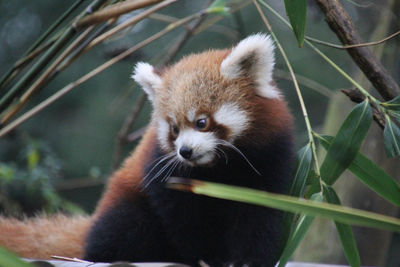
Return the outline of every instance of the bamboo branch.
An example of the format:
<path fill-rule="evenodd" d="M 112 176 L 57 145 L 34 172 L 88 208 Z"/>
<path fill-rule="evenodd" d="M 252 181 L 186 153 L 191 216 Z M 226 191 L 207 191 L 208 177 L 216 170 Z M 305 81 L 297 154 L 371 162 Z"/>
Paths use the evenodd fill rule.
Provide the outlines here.
<path fill-rule="evenodd" d="M 398 31 L 378 41 L 376 41 L 364 43 L 349 45 L 339 45 L 327 42 L 317 39 L 307 36 L 305 37 L 306 39 L 315 43 L 338 49 L 347 49 L 361 47 L 378 45 L 383 43 L 399 35 L 400 35 L 400 31 Z"/>
<path fill-rule="evenodd" d="M 381 63 L 367 47 L 356 47 L 347 50 L 348 52 L 355 62 L 374 86 L 376 89 L 385 100 L 389 100 L 400 94 L 400 89 L 395 80 L 390 75 Z M 331 29 L 333 30 L 344 45 L 350 45 L 363 43 L 351 19 L 338 0 L 315 0 L 322 11 L 325 15 L 326 20 Z"/>
<path fill-rule="evenodd" d="M 0 112 L 2 112 L 8 104 L 10 104 L 18 94 L 20 94 L 24 87 L 28 85 L 42 70 L 49 62 L 68 42 L 75 35 L 76 31 L 74 27 L 69 27 L 62 35 L 52 46 L 32 67 L 0 100 Z M 88 9 L 78 17 L 84 17 L 90 10 L 95 10 L 101 6 L 106 0 L 94 0 Z"/>
<path fill-rule="evenodd" d="M 161 31 L 153 35 L 108 61 L 94 69 L 74 82 L 69 84 L 21 116 L 11 123 L 0 130 L 0 138 L 2 137 L 24 122 L 28 119 L 34 116 L 41 111 L 50 105 L 75 88 L 119 61 L 128 56 L 134 52 L 165 35 L 167 33 L 183 25 L 196 18 L 198 18 L 207 13 L 204 10 L 184 18 L 174 23 L 170 24 Z"/>
<path fill-rule="evenodd" d="M 114 18 L 129 12 L 163 1 L 163 0 L 133 0 L 118 3 L 111 5 L 88 16 L 87 16 L 80 20 L 76 22 L 75 27 L 79 28 L 103 22 L 109 19 Z"/>
<path fill-rule="evenodd" d="M 82 33 L 78 38 L 74 40 L 74 42 L 65 49 L 61 54 L 46 70 L 33 84 L 21 97 L 18 101 L 16 105 L 13 106 L 11 110 L 4 115 L 1 119 L 1 125 L 6 123 L 23 107 L 24 107 L 27 102 L 37 90 L 43 87 L 48 80 L 49 77 L 61 62 L 90 34 L 94 27 L 92 25 Z"/>
<path fill-rule="evenodd" d="M 65 12 L 62 14 L 60 18 L 56 20 L 56 22 L 51 25 L 49 29 L 40 36 L 35 43 L 21 56 L 23 57 L 28 56 L 30 61 L 31 58 L 32 59 L 31 51 L 32 52 L 37 49 L 40 44 L 51 34 L 52 34 L 57 27 L 74 11 L 78 8 L 80 4 L 82 4 L 84 0 L 78 0 Z M 15 71 L 19 68 L 21 67 L 22 63 L 19 61 L 1 78 L 0 87 L 1 88 L 9 81 L 11 76 L 15 76 Z M 37 55 L 35 53 L 33 57 Z M 25 60 L 23 63 L 25 64 Z"/>
<path fill-rule="evenodd" d="M 177 1 L 178 0 L 167 0 L 162 2 L 131 18 L 122 23 L 108 31 L 97 37 L 85 48 L 85 50 L 90 49 L 94 46 L 98 44 L 113 35 L 128 27 L 132 26 L 138 22 L 149 16 L 151 14 Z"/>
<path fill-rule="evenodd" d="M 333 95 L 332 91 L 325 86 L 313 80 L 301 75 L 297 73 L 296 72 L 296 77 L 299 83 L 310 89 L 311 89 L 328 98 L 331 98 Z M 287 80 L 293 81 L 292 76 L 287 72 L 276 68 L 274 71 L 274 75 L 279 78 Z"/>
<path fill-rule="evenodd" d="M 147 99 L 146 94 L 142 93 L 139 98 L 136 102 L 132 110 L 129 115 L 126 119 L 118 133 L 114 152 L 113 163 L 113 169 L 115 170 L 118 166 L 120 162 L 122 155 L 122 151 L 123 145 L 127 143 L 127 137 L 130 131 L 130 130 L 136 121 Z"/>

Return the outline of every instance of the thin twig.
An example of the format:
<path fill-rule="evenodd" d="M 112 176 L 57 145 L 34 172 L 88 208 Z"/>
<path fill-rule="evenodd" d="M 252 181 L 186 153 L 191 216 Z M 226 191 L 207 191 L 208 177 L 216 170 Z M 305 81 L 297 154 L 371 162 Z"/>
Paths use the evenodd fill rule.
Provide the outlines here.
<path fill-rule="evenodd" d="M 315 81 L 308 78 L 297 73 L 296 72 L 296 77 L 299 83 L 311 89 L 328 98 L 331 98 L 333 95 L 332 91 L 330 90 L 325 86 Z M 288 80 L 293 81 L 291 76 L 290 73 L 280 69 L 275 69 L 274 71 L 274 75 L 279 78 Z"/>
<path fill-rule="evenodd" d="M 158 13 L 153 13 L 155 14 L 152 14 L 147 18 L 152 19 L 168 23 L 171 23 L 177 21 L 178 19 L 172 16 L 167 15 Z"/>
<path fill-rule="evenodd" d="M 313 132 L 306 107 L 294 72 L 285 52 L 275 34 L 272 29 L 272 28 L 264 14 L 261 9 L 257 1 L 258 0 L 253 0 L 254 5 L 256 6 L 257 10 L 265 25 L 269 31 L 272 37 L 274 38 L 276 45 L 280 51 L 288 68 L 293 81 L 300 104 L 307 130 L 309 141 L 311 145 L 314 161 L 313 159 L 314 165 L 314 169 L 319 179 L 321 188 L 321 192 L 323 191 L 323 187 L 321 177 L 318 158 L 316 150 L 315 140 L 314 139 Z"/>
<path fill-rule="evenodd" d="M 122 150 L 123 146 L 127 143 L 127 137 L 130 131 L 130 130 L 136 121 L 145 103 L 147 98 L 145 94 L 143 93 L 142 93 L 139 98 L 136 102 L 132 110 L 129 114 L 129 115 L 125 120 L 122 126 L 117 135 L 117 138 L 114 152 L 113 163 L 113 169 L 115 170 L 118 166 L 120 162 L 122 155 Z"/>
<path fill-rule="evenodd" d="M 132 26 L 141 20 L 142 20 L 147 17 L 151 14 L 177 1 L 178 0 L 167 0 L 162 2 L 131 18 L 127 20 L 115 27 L 104 33 L 93 40 L 84 50 L 89 49 L 113 35 L 128 27 Z"/>
<path fill-rule="evenodd" d="M 102 34 L 115 22 L 114 20 L 110 20 L 97 29 L 93 34 L 93 35 L 89 37 L 81 43 L 79 47 L 73 51 L 70 56 L 61 63 L 53 73 L 52 76 L 56 75 L 57 74 L 62 71 L 69 66 L 76 60 L 85 53 L 89 51 L 91 49 L 85 49 L 89 43 Z"/>
<path fill-rule="evenodd" d="M 128 135 L 126 138 L 128 142 L 133 142 L 137 140 L 142 137 L 146 130 L 148 126 L 147 124 L 146 126 L 145 126 L 141 128 L 136 130 Z"/>
<path fill-rule="evenodd" d="M 348 45 L 339 45 L 327 42 L 317 39 L 307 36 L 305 37 L 306 39 L 315 43 L 338 49 L 348 49 L 360 47 L 371 46 L 381 44 L 399 35 L 400 35 L 400 30 L 378 41 L 369 42 L 365 43 L 356 44 Z"/>
<path fill-rule="evenodd" d="M 114 4 L 107 7 L 92 14 L 87 16 L 76 22 L 76 27 L 79 28 L 90 25 L 96 24 L 119 16 L 132 11 L 163 1 L 164 0 L 137 0 L 135 1 L 127 1 Z"/>
<path fill-rule="evenodd" d="M 41 103 L 22 115 L 14 121 L 0 130 L 0 138 L 8 133 L 28 119 L 34 116 L 41 111 L 78 86 L 114 64 L 119 61 L 159 38 L 178 27 L 183 25 L 196 18 L 203 16 L 207 12 L 203 10 L 192 15 L 186 17 L 174 23 L 170 24 L 161 31 L 153 35 L 134 46 L 99 66 L 77 80 L 69 84 L 42 102 Z"/>
<path fill-rule="evenodd" d="M 51 258 L 59 260 L 61 260 L 75 262 L 83 263 L 88 264 L 92 264 L 95 262 L 92 262 L 84 260 L 77 258 L 72 258 L 61 256 L 52 255 Z"/>

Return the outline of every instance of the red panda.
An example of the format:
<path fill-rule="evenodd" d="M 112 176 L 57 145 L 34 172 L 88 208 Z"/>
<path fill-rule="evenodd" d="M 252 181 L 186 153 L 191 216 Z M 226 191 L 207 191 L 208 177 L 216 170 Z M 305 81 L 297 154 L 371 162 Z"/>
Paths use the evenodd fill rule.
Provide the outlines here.
<path fill-rule="evenodd" d="M 80 240 L 74 243 L 81 250 L 74 256 L 97 262 L 127 261 L 138 262 L 179 262 L 197 266 L 201 260 L 211 266 L 275 266 L 285 243 L 286 231 L 282 211 L 206 197 L 168 189 L 165 182 L 172 176 L 243 186 L 287 195 L 291 181 L 291 170 L 293 158 L 293 147 L 292 118 L 283 97 L 273 81 L 274 46 L 268 35 L 256 34 L 243 40 L 232 49 L 212 50 L 187 56 L 177 63 L 158 72 L 151 65 L 141 62 L 135 66 L 133 78 L 145 91 L 153 106 L 152 120 L 140 143 L 131 156 L 126 159 L 123 165 L 112 177 L 94 215 L 81 224 L 91 224 L 88 231 L 82 226 L 77 232 L 86 237 L 85 246 Z M 0 238 L 0 245 L 5 243 Z"/>

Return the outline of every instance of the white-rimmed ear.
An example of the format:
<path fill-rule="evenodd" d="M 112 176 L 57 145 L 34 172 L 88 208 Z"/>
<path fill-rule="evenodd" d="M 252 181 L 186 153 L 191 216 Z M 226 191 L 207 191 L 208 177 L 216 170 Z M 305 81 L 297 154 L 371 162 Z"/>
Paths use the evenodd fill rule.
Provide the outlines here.
<path fill-rule="evenodd" d="M 157 74 L 155 72 L 153 66 L 147 63 L 143 62 L 138 62 L 135 66 L 133 72 L 132 78 L 140 85 L 147 94 L 150 101 L 153 103 L 155 98 L 156 91 L 161 85 L 162 81 L 161 77 Z"/>
<path fill-rule="evenodd" d="M 256 90 L 257 95 L 268 98 L 279 98 L 280 94 L 272 84 L 272 77 L 275 59 L 274 58 L 274 46 L 273 42 L 269 36 L 264 34 L 255 34 L 248 37 L 239 42 L 232 50 L 230 54 L 223 60 L 220 67 L 220 71 L 223 76 L 229 79 L 234 79 L 238 78 L 242 75 L 249 75 L 256 83 Z"/>

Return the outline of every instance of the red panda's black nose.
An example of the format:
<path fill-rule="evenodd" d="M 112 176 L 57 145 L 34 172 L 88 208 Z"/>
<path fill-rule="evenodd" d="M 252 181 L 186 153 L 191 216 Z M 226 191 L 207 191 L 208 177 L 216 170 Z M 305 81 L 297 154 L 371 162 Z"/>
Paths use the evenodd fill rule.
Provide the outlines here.
<path fill-rule="evenodd" d="M 192 149 L 186 146 L 182 146 L 179 150 L 179 154 L 184 158 L 186 159 L 190 159 L 192 155 L 192 151 L 193 153 Z"/>

